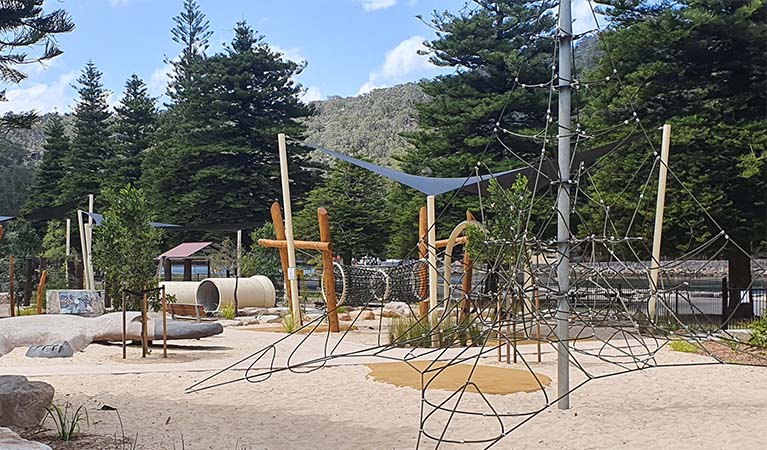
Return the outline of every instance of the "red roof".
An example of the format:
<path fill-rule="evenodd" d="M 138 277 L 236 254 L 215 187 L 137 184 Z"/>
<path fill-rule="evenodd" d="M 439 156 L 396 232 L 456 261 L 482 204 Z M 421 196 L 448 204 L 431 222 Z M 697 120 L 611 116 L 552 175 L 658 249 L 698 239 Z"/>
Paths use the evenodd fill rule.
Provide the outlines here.
<path fill-rule="evenodd" d="M 167 251 L 159 256 L 159 258 L 168 258 L 172 259 L 181 258 L 188 258 L 200 251 L 213 244 L 213 242 L 185 242 Z"/>

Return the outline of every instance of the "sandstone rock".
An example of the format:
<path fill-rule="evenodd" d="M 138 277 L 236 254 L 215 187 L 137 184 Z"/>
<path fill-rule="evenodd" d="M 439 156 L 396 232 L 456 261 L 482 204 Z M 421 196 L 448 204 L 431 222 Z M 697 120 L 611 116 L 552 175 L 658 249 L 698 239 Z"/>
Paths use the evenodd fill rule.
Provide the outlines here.
<path fill-rule="evenodd" d="M 7 428 L 0 427 L 0 449 L 5 450 L 51 450 L 51 447 L 37 442 L 31 441 L 21 438 L 18 434 Z"/>
<path fill-rule="evenodd" d="M 401 317 L 399 313 L 397 311 L 393 310 L 388 310 L 384 309 L 381 314 L 382 317 L 387 318 L 396 318 Z"/>
<path fill-rule="evenodd" d="M 259 317 L 258 322 L 260 324 L 262 324 L 281 323 L 282 319 L 281 316 L 277 315 L 264 315 Z"/>
<path fill-rule="evenodd" d="M 358 320 L 375 320 L 375 314 L 373 311 L 367 310 L 363 310 L 358 313 Z"/>
<path fill-rule="evenodd" d="M 236 320 L 241 323 L 240 324 L 244 326 L 258 324 L 259 322 L 257 318 L 255 317 L 249 316 L 245 316 L 247 317 L 238 317 Z"/>
<path fill-rule="evenodd" d="M 270 308 L 266 309 L 265 315 L 277 315 L 281 317 L 283 317 L 289 314 L 290 312 L 289 308 L 285 307 L 273 307 L 275 308 Z"/>
<path fill-rule="evenodd" d="M 242 326 L 242 323 L 238 320 L 220 319 L 216 322 L 220 324 L 225 328 L 230 327 L 235 327 Z"/>
<path fill-rule="evenodd" d="M 382 316 L 386 317 L 406 317 L 411 315 L 411 309 L 406 303 L 402 302 L 390 302 L 384 305 Z"/>
<path fill-rule="evenodd" d="M 26 377 L 15 375 L 0 375 L 0 426 L 10 426 L 18 428 L 30 428 L 40 424 L 52 402 L 54 394 L 54 388 L 49 384 L 38 381 L 28 381 Z"/>
<path fill-rule="evenodd" d="M 351 321 L 352 319 L 350 314 L 348 313 L 339 313 L 338 316 L 339 321 Z"/>

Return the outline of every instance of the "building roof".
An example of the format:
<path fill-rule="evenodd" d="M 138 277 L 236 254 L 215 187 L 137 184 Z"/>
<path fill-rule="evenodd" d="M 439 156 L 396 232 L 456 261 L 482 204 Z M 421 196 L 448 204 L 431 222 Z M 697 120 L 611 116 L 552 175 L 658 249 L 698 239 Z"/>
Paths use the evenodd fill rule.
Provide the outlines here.
<path fill-rule="evenodd" d="M 184 259 L 193 257 L 197 253 L 205 249 L 214 250 L 215 244 L 212 242 L 184 242 L 160 255 L 158 258 L 175 259 Z M 206 255 L 197 255 L 200 256 L 208 256 Z"/>

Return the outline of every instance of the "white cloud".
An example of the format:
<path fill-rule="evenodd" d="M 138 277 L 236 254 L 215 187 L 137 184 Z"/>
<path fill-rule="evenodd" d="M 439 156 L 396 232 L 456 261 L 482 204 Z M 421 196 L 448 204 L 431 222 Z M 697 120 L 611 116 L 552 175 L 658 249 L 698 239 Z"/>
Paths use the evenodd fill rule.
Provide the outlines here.
<path fill-rule="evenodd" d="M 147 84 L 147 88 L 150 94 L 151 95 L 157 97 L 164 95 L 174 67 L 168 62 L 161 67 L 153 71 Z"/>
<path fill-rule="evenodd" d="M 429 61 L 429 57 L 418 52 L 427 50 L 424 45 L 425 37 L 417 35 L 400 42 L 393 50 L 387 51 L 383 65 L 370 73 L 368 81 L 361 86 L 358 95 L 368 92 L 374 89 L 412 80 L 419 75 L 423 76 L 431 73 L 436 68 Z"/>
<path fill-rule="evenodd" d="M 363 9 L 367 11 L 373 11 L 388 8 L 397 4 L 397 0 L 358 0 L 362 5 Z"/>
<path fill-rule="evenodd" d="M 6 90 L 6 101 L 0 103 L 0 113 L 12 112 L 20 112 L 34 110 L 41 113 L 54 112 L 52 111 L 66 112 L 73 101 L 74 91 L 70 86 L 77 76 L 77 72 L 72 71 L 62 74 L 55 82 L 48 84 L 39 82 L 34 84 L 27 80 L 21 83 L 19 87 L 11 88 Z"/>
<path fill-rule="evenodd" d="M 303 56 L 300 48 L 283 48 L 277 45 L 270 44 L 271 49 L 274 51 L 282 54 L 283 58 L 297 63 L 301 63 L 307 59 Z"/>
<path fill-rule="evenodd" d="M 310 86 L 306 88 L 301 96 L 301 100 L 305 103 L 309 103 L 315 101 L 321 100 L 324 98 L 319 87 L 315 86 Z"/>
<path fill-rule="evenodd" d="M 597 27 L 591 7 L 588 0 L 573 0 L 572 5 L 572 18 L 574 19 L 573 28 L 573 32 L 578 34 L 597 29 Z M 604 25 L 605 20 L 603 16 L 597 15 L 600 21 L 600 25 Z"/>
<path fill-rule="evenodd" d="M 126 4 L 130 2 L 132 0 L 109 0 L 110 5 L 115 6 L 125 5 Z"/>

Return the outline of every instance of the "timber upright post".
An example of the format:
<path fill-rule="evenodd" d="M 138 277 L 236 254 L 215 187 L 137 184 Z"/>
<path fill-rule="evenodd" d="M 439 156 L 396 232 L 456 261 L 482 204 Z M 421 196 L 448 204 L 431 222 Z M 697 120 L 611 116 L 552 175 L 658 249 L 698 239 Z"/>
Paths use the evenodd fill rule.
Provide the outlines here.
<path fill-rule="evenodd" d="M 10 255 L 9 266 L 9 273 L 10 277 L 9 282 L 9 300 L 10 316 L 13 317 L 16 315 L 15 308 L 15 291 L 14 287 L 15 267 L 15 257 L 12 255 Z"/>
<path fill-rule="evenodd" d="M 327 302 L 328 319 L 330 331 L 335 333 L 340 332 L 340 328 L 337 307 L 337 295 L 335 287 L 335 278 L 333 270 L 333 257 L 332 250 L 322 251 L 323 271 L 323 278 L 325 289 L 325 295 Z M 327 209 L 320 207 L 317 211 L 320 236 L 320 241 L 323 242 L 331 243 L 331 235 Z"/>
<path fill-rule="evenodd" d="M 431 195 L 427 197 L 427 215 L 428 237 L 427 244 L 429 268 L 429 294 L 430 322 L 432 329 L 432 344 L 435 348 L 439 346 L 440 338 L 435 329 L 437 324 L 436 309 L 438 305 L 438 281 L 436 235 L 436 207 L 435 196 Z"/>
<path fill-rule="evenodd" d="M 558 158 L 559 178 L 557 202 L 557 244 L 559 256 L 557 275 L 559 295 L 556 319 L 556 326 L 558 354 L 557 374 L 558 390 L 558 409 L 570 409 L 569 394 L 570 389 L 569 378 L 569 318 L 570 312 L 569 297 L 570 285 L 569 281 L 570 261 L 570 195 L 571 129 L 571 83 L 572 31 L 571 0 L 559 1 L 559 22 L 558 105 Z"/>
<path fill-rule="evenodd" d="M 142 294 L 141 313 L 142 319 L 141 323 L 142 325 L 141 330 L 142 352 L 142 358 L 146 358 L 148 351 L 147 321 L 147 293 L 145 290 Z"/>
<path fill-rule="evenodd" d="M 426 243 L 428 230 L 428 216 L 426 207 L 421 207 L 419 210 L 419 241 L 418 245 L 419 251 L 419 259 L 424 260 L 427 258 L 427 247 Z M 426 298 L 428 295 L 428 270 L 421 272 L 419 270 L 419 276 L 421 289 L 419 292 L 419 298 Z M 427 299 L 419 302 L 419 319 L 428 316 L 429 306 L 429 300 Z"/>
<path fill-rule="evenodd" d="M 279 202 L 274 201 L 270 209 L 271 216 L 275 231 L 275 236 L 276 240 L 282 241 L 286 240 L 284 224 Z M 288 276 L 288 260 L 287 249 L 280 247 L 279 250 L 280 259 L 283 272 L 285 291 L 285 299 L 292 312 L 292 305 L 290 299 L 291 287 L 291 283 Z"/>
<path fill-rule="evenodd" d="M 163 358 L 167 358 L 167 303 L 166 288 L 164 284 L 161 288 L 162 292 L 162 299 L 161 297 L 162 305 L 162 311 L 163 333 Z"/>
<path fill-rule="evenodd" d="M 278 142 L 280 162 L 283 203 L 285 210 L 285 230 L 287 246 L 288 262 L 288 279 L 291 281 L 290 286 L 290 301 L 292 317 L 294 324 L 298 326 L 302 325 L 298 287 L 296 280 L 296 266 L 291 203 L 289 182 L 286 137 L 284 133 L 278 133 Z"/>
<path fill-rule="evenodd" d="M 662 144 L 661 148 L 658 187 L 652 251 L 652 257 L 650 271 L 650 283 L 651 295 L 648 304 L 648 315 L 653 324 L 656 320 L 656 311 L 660 265 L 662 232 L 664 216 L 665 198 L 668 167 L 671 135 L 671 125 L 665 123 L 662 128 Z"/>

